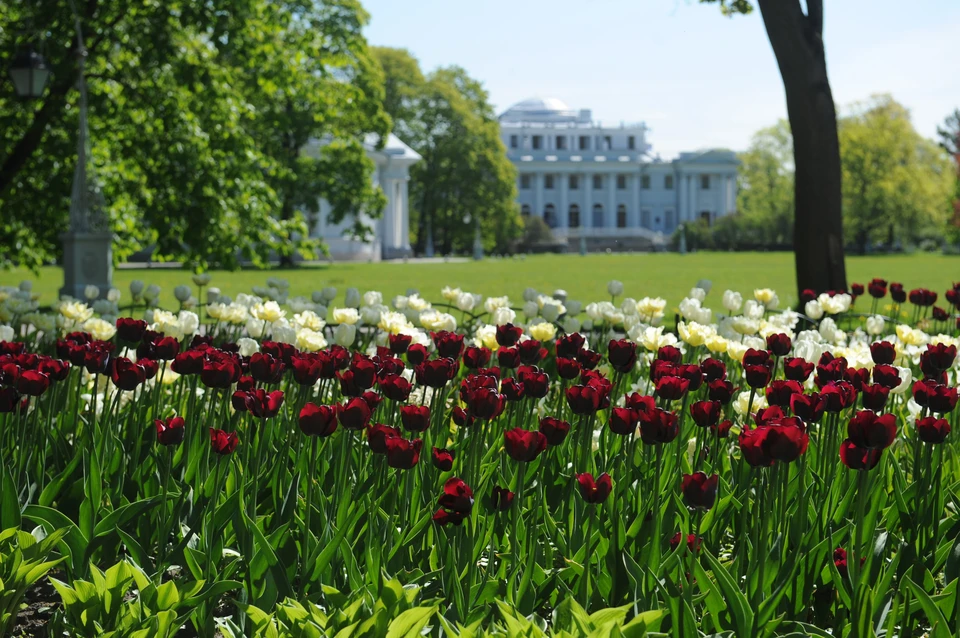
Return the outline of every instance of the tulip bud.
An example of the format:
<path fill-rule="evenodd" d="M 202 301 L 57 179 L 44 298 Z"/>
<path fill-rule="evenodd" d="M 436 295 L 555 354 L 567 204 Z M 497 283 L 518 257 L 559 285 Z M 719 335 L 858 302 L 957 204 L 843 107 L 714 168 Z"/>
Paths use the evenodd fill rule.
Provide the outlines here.
<path fill-rule="evenodd" d="M 622 282 L 618 280 L 612 280 L 607 283 L 607 289 L 608 293 L 612 296 L 618 296 L 622 294 L 624 289 L 624 286 Z"/>
<path fill-rule="evenodd" d="M 95 285 L 87 285 L 84 289 L 84 295 L 86 299 L 90 300 L 94 300 L 100 297 L 100 289 Z"/>
<path fill-rule="evenodd" d="M 335 343 L 344 347 L 348 347 L 352 346 L 356 338 L 356 324 L 340 323 L 334 331 L 334 341 Z"/>

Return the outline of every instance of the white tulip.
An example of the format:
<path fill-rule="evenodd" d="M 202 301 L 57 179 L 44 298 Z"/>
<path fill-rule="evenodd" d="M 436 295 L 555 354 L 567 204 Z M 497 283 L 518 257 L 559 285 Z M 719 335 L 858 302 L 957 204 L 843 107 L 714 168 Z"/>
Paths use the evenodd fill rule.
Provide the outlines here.
<path fill-rule="evenodd" d="M 879 315 L 873 315 L 875 316 L 868 317 L 866 321 L 866 332 L 871 335 L 879 335 L 884 331 L 885 323 L 885 318 Z"/>
<path fill-rule="evenodd" d="M 738 312 L 741 307 L 743 302 L 742 295 L 738 292 L 730 290 L 726 290 L 723 295 L 722 302 L 723 306 L 731 313 Z"/>
<path fill-rule="evenodd" d="M 495 325 L 499 326 L 514 322 L 516 318 L 516 312 L 508 307 L 498 307 L 493 312 L 492 320 Z"/>
<path fill-rule="evenodd" d="M 541 342 L 548 342 L 553 340 L 556 335 L 556 326 L 552 323 L 544 322 L 540 322 L 531 325 L 528 327 L 528 331 L 531 337 Z"/>
<path fill-rule="evenodd" d="M 352 346 L 356 338 L 356 325 L 347 323 L 340 323 L 336 328 L 333 335 L 335 343 L 344 347 L 348 347 Z"/>
<path fill-rule="evenodd" d="M 33 286 L 33 282 L 30 280 L 22 280 L 19 285 L 19 290 L 25 292 L 30 292 Z"/>
<path fill-rule="evenodd" d="M 328 311 L 328 321 L 332 324 L 348 324 L 352 325 L 357 323 L 360 318 L 359 312 L 354 308 L 333 308 Z"/>
<path fill-rule="evenodd" d="M 100 290 L 98 286 L 94 285 L 87 285 L 84 289 L 84 295 L 86 299 L 90 300 L 94 300 L 100 297 Z"/>
<path fill-rule="evenodd" d="M 358 289 L 354 287 L 349 287 L 345 293 L 344 306 L 350 308 L 359 308 L 361 304 L 361 297 Z"/>
<path fill-rule="evenodd" d="M 564 303 L 567 312 L 565 313 L 569 316 L 574 316 L 579 315 L 583 308 L 582 302 L 575 300 L 566 300 Z"/>
<path fill-rule="evenodd" d="M 533 288 L 527 287 L 523 293 L 523 299 L 526 301 L 535 301 L 539 293 Z"/>
<path fill-rule="evenodd" d="M 207 291 L 207 304 L 213 304 L 217 303 L 220 299 L 220 289 L 216 287 L 210 287 Z"/>
<path fill-rule="evenodd" d="M 531 300 L 525 302 L 522 308 L 523 313 L 525 317 L 529 319 L 536 317 L 539 313 L 539 307 L 536 301 Z"/>
<path fill-rule="evenodd" d="M 249 357 L 253 354 L 259 351 L 259 343 L 254 339 L 243 337 L 237 340 L 237 344 L 239 348 L 239 354 L 243 357 Z"/>
<path fill-rule="evenodd" d="M 695 299 L 700 302 L 704 300 L 706 295 L 706 291 L 703 288 L 693 287 L 688 295 L 688 297 Z"/>
<path fill-rule="evenodd" d="M 367 306 L 374 306 L 383 304 L 383 296 L 381 292 L 377 291 L 368 291 L 363 294 L 363 304 Z"/>
<path fill-rule="evenodd" d="M 612 280 L 607 283 L 607 290 L 610 295 L 615 297 L 623 294 L 624 289 L 624 285 L 621 281 L 617 280 Z"/>
<path fill-rule="evenodd" d="M 5 325 L 0 325 L 0 342 L 12 342 L 15 336 L 15 331 L 11 326 Z"/>
<path fill-rule="evenodd" d="M 560 315 L 562 306 L 557 303 L 545 303 L 540 310 L 541 316 L 547 321 L 552 322 L 556 322 Z"/>
<path fill-rule="evenodd" d="M 807 317 L 814 320 L 818 320 L 822 318 L 824 313 L 823 307 L 821 305 L 817 300 L 811 300 L 806 303 L 804 307 L 804 312 Z"/>
<path fill-rule="evenodd" d="M 476 302 L 476 298 L 471 293 L 461 293 L 455 300 L 456 305 L 459 310 L 466 312 L 472 311 Z"/>
<path fill-rule="evenodd" d="M 329 302 L 333 300 L 337 295 L 337 288 L 333 287 L 326 287 L 321 290 L 321 299 L 324 301 Z"/>
<path fill-rule="evenodd" d="M 193 275 L 192 280 L 196 286 L 205 286 L 209 284 L 212 278 L 209 273 L 198 273 Z"/>

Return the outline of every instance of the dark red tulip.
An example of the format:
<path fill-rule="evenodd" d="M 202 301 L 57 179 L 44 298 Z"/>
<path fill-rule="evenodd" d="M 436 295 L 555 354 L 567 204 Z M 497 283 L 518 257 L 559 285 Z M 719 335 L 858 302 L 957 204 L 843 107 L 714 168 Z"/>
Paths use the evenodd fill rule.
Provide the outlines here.
<path fill-rule="evenodd" d="M 885 407 L 889 393 L 889 389 L 880 384 L 864 385 L 860 395 L 863 407 L 876 412 L 881 412 Z"/>
<path fill-rule="evenodd" d="M 921 356 L 928 358 L 929 363 L 932 368 L 941 372 L 951 368 L 957 356 L 957 349 L 956 345 L 947 345 L 943 343 L 928 344 L 926 351 Z"/>
<path fill-rule="evenodd" d="M 819 422 L 825 410 L 825 402 L 821 397 L 819 393 L 813 393 L 809 395 L 799 394 L 792 395 L 790 399 L 790 408 L 792 412 L 806 422 L 811 423 Z"/>
<path fill-rule="evenodd" d="M 901 283 L 891 282 L 889 286 L 889 290 L 892 300 L 899 304 L 905 302 L 907 298 L 907 294 Z"/>
<path fill-rule="evenodd" d="M 632 371 L 637 362 L 636 343 L 624 339 L 619 340 L 610 340 L 608 347 L 608 359 L 612 368 L 618 372 L 625 373 Z"/>
<path fill-rule="evenodd" d="M 490 509 L 496 512 L 502 512 L 508 510 L 512 504 L 514 499 L 514 493 L 506 488 L 503 488 L 497 485 L 494 485 L 489 503 Z"/>
<path fill-rule="evenodd" d="M 637 422 L 637 416 L 633 409 L 626 407 L 614 407 L 611 412 L 608 424 L 612 432 L 619 435 L 624 436 L 632 435 L 636 432 Z"/>
<path fill-rule="evenodd" d="M 378 454 L 385 455 L 387 452 L 386 441 L 391 438 L 402 437 L 401 433 L 399 429 L 383 424 L 370 424 L 366 430 L 367 441 L 370 449 L 374 454 Z"/>
<path fill-rule="evenodd" d="M 956 406 L 958 398 L 957 389 L 946 386 L 928 379 L 915 382 L 912 389 L 914 401 L 922 407 L 926 407 L 931 411 L 936 413 L 945 414 L 951 412 Z"/>
<path fill-rule="evenodd" d="M 388 338 L 389 348 L 394 354 L 399 355 L 405 353 L 410 345 L 412 340 L 412 336 L 404 334 L 390 334 Z"/>
<path fill-rule="evenodd" d="M 11 341 L 9 342 L 0 340 L 0 356 L 7 355 L 16 355 L 25 352 L 26 344 L 22 342 Z"/>
<path fill-rule="evenodd" d="M 625 397 L 625 406 L 638 413 L 639 414 L 652 412 L 656 407 L 656 402 L 655 398 L 651 396 L 641 395 L 635 392 Z"/>
<path fill-rule="evenodd" d="M 458 360 L 462 354 L 464 346 L 463 339 L 463 335 L 447 331 L 431 332 L 431 336 L 437 351 L 438 357 Z"/>
<path fill-rule="evenodd" d="M 508 348 L 516 345 L 523 333 L 523 329 L 510 323 L 507 323 L 496 327 L 496 342 L 502 347 L 506 347 Z"/>
<path fill-rule="evenodd" d="M 88 349 L 83 350 L 83 358 L 81 363 L 89 374 L 98 374 L 105 375 L 109 373 L 111 355 L 109 350 L 91 344 Z"/>
<path fill-rule="evenodd" d="M 211 443 L 212 451 L 217 454 L 223 456 L 231 454 L 236 448 L 239 442 L 238 435 L 234 432 L 228 433 L 222 430 L 210 428 Z"/>
<path fill-rule="evenodd" d="M 376 381 L 378 372 L 377 365 L 372 359 L 359 353 L 355 353 L 351 360 L 348 371 L 353 373 L 353 383 L 357 386 L 364 390 L 372 388 Z"/>
<path fill-rule="evenodd" d="M 173 360 L 180 351 L 180 343 L 175 337 L 161 337 L 152 343 L 153 356 L 145 357 L 153 359 L 167 361 Z M 139 350 L 138 355 L 139 358 Z"/>
<path fill-rule="evenodd" d="M 202 372 L 206 356 L 204 350 L 187 350 L 176 355 L 171 365 L 171 369 L 178 374 L 183 375 L 197 375 Z"/>
<path fill-rule="evenodd" d="M 472 489 L 460 478 L 452 477 L 445 482 L 443 492 L 438 501 L 440 507 L 434 515 L 433 520 L 442 526 L 449 524 L 459 526 L 469 516 L 472 511 L 474 501 Z"/>
<path fill-rule="evenodd" d="M 543 398 L 549 392 L 549 377 L 538 368 L 534 366 L 520 366 L 516 374 L 523 385 L 525 396 L 536 399 Z"/>
<path fill-rule="evenodd" d="M 742 357 L 742 364 L 745 366 L 757 365 L 762 366 L 772 367 L 773 361 L 769 351 L 760 349 L 749 348 Z"/>
<path fill-rule="evenodd" d="M 600 393 L 595 387 L 588 385 L 577 385 L 567 388 L 565 393 L 567 402 L 572 412 L 579 415 L 588 415 L 593 414 L 600 409 L 601 401 Z"/>
<path fill-rule="evenodd" d="M 274 358 L 272 355 L 261 352 L 256 352 L 250 358 L 248 364 L 248 369 L 252 377 L 259 382 L 269 384 L 275 384 L 280 382 L 285 366 L 282 360 Z"/>
<path fill-rule="evenodd" d="M 692 553 L 697 553 L 700 551 L 702 544 L 702 538 L 698 538 L 695 534 L 688 534 L 686 540 L 687 550 Z M 673 552 L 679 547 L 683 538 L 680 532 L 677 532 L 669 541 L 671 549 Z"/>
<path fill-rule="evenodd" d="M 407 361 L 411 366 L 416 367 L 428 359 L 428 353 L 426 347 L 421 344 L 412 344 L 407 348 L 406 355 Z"/>
<path fill-rule="evenodd" d="M 38 363 L 37 371 L 47 374 L 51 381 L 63 381 L 68 377 L 71 365 L 68 361 L 46 357 Z"/>
<path fill-rule="evenodd" d="M 20 394 L 30 396 L 40 396 L 45 393 L 50 386 L 50 380 L 49 376 L 36 370 L 25 370 L 20 373 L 17 379 L 17 390 Z"/>
<path fill-rule="evenodd" d="M 576 378 L 581 372 L 581 366 L 575 359 L 569 358 L 557 358 L 556 362 L 558 374 L 562 379 L 568 380 Z"/>
<path fill-rule="evenodd" d="M 784 420 L 785 416 L 781 407 L 777 406 L 767 406 L 769 407 L 759 409 L 753 414 L 754 422 L 758 425 L 778 425 Z"/>
<path fill-rule="evenodd" d="M 314 353 L 303 353 L 291 359 L 291 368 L 295 382 L 300 385 L 314 386 L 322 378 L 332 378 L 335 373 L 335 363 L 332 357 L 324 351 Z"/>
<path fill-rule="evenodd" d="M 503 412 L 505 405 L 505 397 L 493 388 L 489 388 L 483 387 L 471 392 L 467 406 L 470 414 L 476 418 L 488 420 L 497 418 Z"/>
<path fill-rule="evenodd" d="M 498 363 L 501 368 L 513 369 L 519 366 L 520 364 L 519 350 L 515 347 L 500 347 L 497 352 Z"/>
<path fill-rule="evenodd" d="M 380 379 L 379 386 L 381 393 L 390 400 L 402 403 L 407 400 L 412 389 L 411 383 L 405 378 L 397 374 L 388 374 Z"/>
<path fill-rule="evenodd" d="M 884 387 L 890 390 L 897 388 L 900 384 L 901 380 L 898 369 L 892 365 L 882 364 L 878 364 L 873 369 L 872 375 L 874 383 Z"/>
<path fill-rule="evenodd" d="M 656 396 L 669 401 L 673 401 L 681 399 L 690 386 L 690 382 L 686 379 L 678 377 L 666 376 L 659 379 L 656 384 Z"/>
<path fill-rule="evenodd" d="M 453 450 L 452 450 L 433 447 L 432 450 L 432 460 L 434 467 L 443 472 L 451 471 L 455 455 Z"/>
<path fill-rule="evenodd" d="M 546 349 L 542 347 L 539 341 L 532 339 L 519 342 L 517 346 L 519 354 L 520 360 L 523 364 L 530 365 L 535 365 L 541 360 L 546 357 L 547 353 Z"/>
<path fill-rule="evenodd" d="M 938 297 L 938 293 L 922 288 L 909 291 L 909 301 L 917 306 L 926 307 L 932 306 L 936 301 Z"/>
<path fill-rule="evenodd" d="M 545 435 L 538 431 L 528 431 L 521 428 L 515 428 L 504 433 L 505 447 L 508 454 L 515 460 L 521 462 L 531 462 L 537 458 L 547 447 L 547 439 Z"/>
<path fill-rule="evenodd" d="M 355 397 L 350 399 L 345 403 L 337 406 L 338 419 L 340 423 L 344 428 L 352 430 L 359 430 L 365 428 L 371 417 L 371 410 L 367 402 L 360 397 Z"/>
<path fill-rule="evenodd" d="M 646 444 L 664 444 L 673 441 L 679 435 L 679 424 L 676 414 L 656 408 L 652 412 L 640 413 L 639 420 L 642 441 Z"/>
<path fill-rule="evenodd" d="M 241 375 L 241 369 L 239 364 L 233 359 L 224 358 L 220 360 L 206 360 L 200 375 L 201 382 L 206 386 L 212 388 L 227 388 L 238 380 Z"/>
<path fill-rule="evenodd" d="M 682 352 L 675 346 L 666 345 L 659 348 L 657 353 L 656 360 L 665 361 L 675 364 L 679 364 L 682 360 Z"/>
<path fill-rule="evenodd" d="M 851 283 L 851 294 L 854 298 L 864 295 L 865 289 L 863 284 L 855 283 Z"/>
<path fill-rule="evenodd" d="M 503 380 L 501 383 L 501 391 L 507 401 L 520 401 L 524 396 L 524 384 L 515 378 L 509 378 Z"/>
<path fill-rule="evenodd" d="M 179 416 L 175 416 L 164 420 L 156 419 L 154 422 L 157 435 L 157 442 L 165 446 L 179 445 L 184 440 L 185 422 L 183 418 Z"/>
<path fill-rule="evenodd" d="M 124 357 L 111 359 L 111 378 L 115 386 L 120 389 L 126 391 L 133 391 L 146 380 L 146 373 L 144 368 Z"/>
<path fill-rule="evenodd" d="M 592 351 L 586 348 L 581 348 L 576 357 L 577 362 L 580 364 L 582 370 L 594 370 L 600 362 L 601 356 L 599 352 Z"/>
<path fill-rule="evenodd" d="M 700 363 L 700 368 L 704 377 L 704 381 L 708 383 L 718 380 L 726 378 L 726 368 L 724 363 L 717 359 L 711 358 L 707 358 Z"/>
<path fill-rule="evenodd" d="M 422 447 L 422 439 L 409 440 L 399 437 L 394 437 L 385 440 L 387 462 L 390 467 L 396 469 L 410 469 L 417 465 Z"/>
<path fill-rule="evenodd" d="M 815 290 L 811 289 L 803 289 L 800 294 L 800 301 L 804 304 L 817 298 L 817 294 Z"/>
<path fill-rule="evenodd" d="M 277 415 L 284 401 L 284 393 L 280 390 L 273 391 L 268 393 L 262 388 L 247 392 L 244 398 L 244 404 L 247 410 L 256 418 L 271 418 Z"/>
<path fill-rule="evenodd" d="M 147 327 L 146 321 L 134 319 L 134 318 L 121 317 L 117 319 L 116 324 L 117 337 L 121 340 L 133 344 L 139 343 L 143 337 Z"/>
<path fill-rule="evenodd" d="M 690 413 L 697 426 L 705 428 L 714 425 L 718 423 L 721 415 L 721 403 L 718 401 L 699 401 L 690 405 Z"/>
<path fill-rule="evenodd" d="M 604 473 L 595 479 L 591 473 L 582 473 L 577 475 L 578 486 L 582 497 L 586 503 L 595 504 L 604 502 L 609 496 L 612 491 L 612 480 L 609 474 Z"/>
<path fill-rule="evenodd" d="M 768 350 L 773 353 L 776 357 L 782 357 L 790 352 L 792 345 L 792 340 L 788 335 L 781 333 L 773 334 L 767 336 L 766 341 Z"/>
<path fill-rule="evenodd" d="M 757 389 L 765 387 L 771 381 L 771 368 L 766 365 L 744 365 L 744 373 L 747 384 L 752 388 Z"/>
<path fill-rule="evenodd" d="M 750 465 L 754 467 L 765 467 L 772 466 L 775 460 L 769 454 L 765 444 L 767 436 L 772 427 L 758 427 L 750 430 L 745 424 L 738 438 L 738 442 L 742 458 Z"/>
<path fill-rule="evenodd" d="M 458 427 L 470 427 L 474 425 L 475 419 L 471 416 L 461 407 L 457 406 L 452 411 L 452 419 Z"/>
<path fill-rule="evenodd" d="M 474 369 L 485 368 L 491 359 L 492 354 L 489 349 L 481 347 L 471 346 L 466 349 L 463 355 L 463 361 L 467 368 Z"/>
<path fill-rule="evenodd" d="M 777 379 L 772 381 L 765 391 L 768 404 L 773 406 L 788 407 L 790 404 L 792 396 L 796 394 L 802 394 L 803 389 L 799 382 L 790 380 L 781 380 Z"/>
<path fill-rule="evenodd" d="M 428 406 L 406 405 L 400 407 L 401 418 L 401 422 L 405 430 L 416 432 L 423 432 L 430 426 L 430 409 Z"/>
<path fill-rule="evenodd" d="M 539 430 L 546 438 L 549 446 L 556 446 L 562 444 L 570 430 L 570 425 L 568 422 L 547 416 L 540 419 Z"/>
<path fill-rule="evenodd" d="M 20 405 L 21 397 L 15 388 L 11 387 L 0 387 L 0 414 L 13 412 L 17 410 Z"/>
<path fill-rule="evenodd" d="M 376 392 L 371 390 L 369 390 L 362 393 L 361 397 L 368 405 L 373 412 L 382 401 L 383 397 Z"/>
<path fill-rule="evenodd" d="M 824 410 L 830 413 L 836 413 L 851 405 L 856 398 L 856 393 L 852 386 L 845 382 L 828 382 L 821 388 L 820 397 L 823 402 Z"/>
<path fill-rule="evenodd" d="M 731 401 L 736 390 L 730 381 L 726 380 L 717 380 L 708 383 L 708 398 L 712 401 L 718 401 L 723 404 L 727 404 Z"/>
<path fill-rule="evenodd" d="M 896 417 L 892 414 L 878 415 L 870 410 L 860 410 L 849 420 L 847 431 L 849 440 L 859 447 L 875 449 L 884 449 L 890 446 L 897 436 Z"/>
<path fill-rule="evenodd" d="M 793 425 L 784 425 L 780 426 L 768 426 L 768 431 L 762 442 L 766 454 L 777 461 L 788 463 L 795 461 L 801 455 L 806 452 L 809 440 L 808 434 L 800 427 Z"/>
<path fill-rule="evenodd" d="M 841 462 L 850 469 L 855 470 L 869 470 L 874 468 L 878 463 L 882 454 L 882 449 L 876 448 L 868 448 L 858 446 L 849 439 L 842 441 L 839 452 Z"/>
<path fill-rule="evenodd" d="M 685 504 L 689 507 L 697 509 L 708 510 L 712 508 L 716 499 L 719 478 L 717 474 L 708 476 L 702 472 L 697 472 L 691 475 L 684 473 L 681 484 L 681 490 Z"/>
<path fill-rule="evenodd" d="M 262 342 L 260 351 L 264 354 L 268 354 L 276 359 L 280 360 L 287 366 L 291 365 L 292 359 L 300 354 L 296 347 L 291 344 L 271 341 Z M 349 354 L 345 349 L 339 356 L 349 358 Z M 340 346 L 334 346 L 330 349 L 336 348 L 340 348 Z"/>
<path fill-rule="evenodd" d="M 456 374 L 459 365 L 453 359 L 447 358 L 442 358 L 423 362 L 415 368 L 416 383 L 437 389 L 444 387 Z"/>
<path fill-rule="evenodd" d="M 949 422 L 943 418 L 938 418 L 934 416 L 928 416 L 916 421 L 917 436 L 921 441 L 932 444 L 939 444 L 945 441 L 951 430 Z"/>
<path fill-rule="evenodd" d="M 732 422 L 729 420 L 725 420 L 717 424 L 710 426 L 711 433 L 718 438 L 728 438 L 730 430 L 732 426 Z"/>
<path fill-rule="evenodd" d="M 887 281 L 879 278 L 874 278 L 867 286 L 867 292 L 874 298 L 879 299 L 885 297 L 887 290 Z"/>
<path fill-rule="evenodd" d="M 892 365 L 896 358 L 896 349 L 894 345 L 887 341 L 874 342 L 870 346 L 871 356 L 875 364 L 880 365 Z"/>
<path fill-rule="evenodd" d="M 319 405 L 309 402 L 304 405 L 299 414 L 299 426 L 304 435 L 313 436 L 326 437 L 331 435 L 337 428 L 337 410 L 335 406 L 325 405 Z"/>
<path fill-rule="evenodd" d="M 573 333 L 562 336 L 556 340 L 556 356 L 560 358 L 575 359 L 585 343 L 585 338 L 580 333 Z"/>
<path fill-rule="evenodd" d="M 801 358 L 785 358 L 783 361 L 784 376 L 789 380 L 804 383 L 813 371 L 815 366 Z"/>

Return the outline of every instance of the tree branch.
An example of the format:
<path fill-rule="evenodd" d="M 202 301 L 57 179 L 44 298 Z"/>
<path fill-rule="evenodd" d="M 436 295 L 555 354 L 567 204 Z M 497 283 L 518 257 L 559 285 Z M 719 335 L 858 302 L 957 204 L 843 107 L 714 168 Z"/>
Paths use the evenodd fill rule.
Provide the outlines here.
<path fill-rule="evenodd" d="M 822 39 L 823 25 L 823 0 L 807 0 L 807 5 L 808 11 L 807 16 L 810 26 L 814 33 L 816 35 Z"/>

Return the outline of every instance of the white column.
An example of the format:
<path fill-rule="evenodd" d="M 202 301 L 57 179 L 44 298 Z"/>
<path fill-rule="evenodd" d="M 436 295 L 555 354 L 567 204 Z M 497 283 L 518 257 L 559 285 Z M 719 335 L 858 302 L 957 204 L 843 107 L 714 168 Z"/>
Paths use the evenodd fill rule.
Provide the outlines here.
<path fill-rule="evenodd" d="M 677 172 L 674 177 L 674 187 L 677 193 L 676 217 L 679 219 L 684 219 L 686 214 L 687 202 L 688 196 L 687 181 L 688 177 L 685 175 Z"/>
<path fill-rule="evenodd" d="M 688 213 L 687 220 L 690 221 L 694 220 L 698 214 L 698 189 L 699 173 L 688 177 L 689 196 L 688 203 Z"/>
<path fill-rule="evenodd" d="M 632 212 L 629 217 L 632 221 L 632 223 L 628 221 L 628 225 L 634 227 L 640 227 L 641 223 L 640 210 L 640 186 L 641 174 L 634 174 L 632 177 Z"/>
<path fill-rule="evenodd" d="M 737 206 L 736 199 L 736 175 L 731 176 L 727 176 L 728 188 L 727 212 L 735 211 Z"/>
<path fill-rule="evenodd" d="M 584 184 L 584 205 L 581 211 L 581 228 L 585 229 L 592 228 L 592 216 L 593 198 L 592 194 L 593 180 L 593 173 L 585 172 L 582 177 Z"/>
<path fill-rule="evenodd" d="M 381 181 L 381 187 L 386 197 L 386 204 L 382 214 L 379 237 L 381 245 L 381 250 L 388 252 L 393 246 L 393 232 L 396 204 L 394 195 L 395 191 L 394 186 L 394 180 L 383 178 Z"/>
<path fill-rule="evenodd" d="M 560 229 L 566 230 L 568 226 L 568 221 L 569 209 L 568 198 L 569 174 L 561 173 L 555 177 L 560 181 L 560 190 L 559 209 L 557 212 L 558 217 L 556 226 Z"/>
<path fill-rule="evenodd" d="M 607 212 L 605 217 L 606 227 L 611 228 L 616 228 L 616 213 L 617 207 L 616 203 L 617 183 L 617 179 L 618 177 L 616 173 L 611 173 L 607 180 L 609 212 Z"/>
<path fill-rule="evenodd" d="M 534 199 L 533 214 L 543 219 L 544 213 L 543 208 L 544 204 L 543 197 L 543 176 L 541 172 L 538 171 L 533 173 L 534 187 Z"/>
<path fill-rule="evenodd" d="M 728 197 L 729 182 L 727 176 L 718 174 L 717 176 L 720 186 L 720 204 L 717 212 L 717 216 L 724 216 L 728 211 L 728 204 L 729 196 Z"/>

